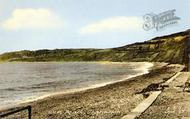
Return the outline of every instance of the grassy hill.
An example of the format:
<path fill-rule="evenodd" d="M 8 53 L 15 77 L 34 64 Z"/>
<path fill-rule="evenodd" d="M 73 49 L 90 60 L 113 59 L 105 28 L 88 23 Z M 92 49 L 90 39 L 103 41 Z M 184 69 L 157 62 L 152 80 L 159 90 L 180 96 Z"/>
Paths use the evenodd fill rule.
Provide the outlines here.
<path fill-rule="evenodd" d="M 30 62 L 45 61 L 138 61 L 143 61 L 160 62 L 179 63 L 181 64 L 188 63 L 188 42 L 190 37 L 190 31 L 188 30 L 186 31 L 169 35 L 160 37 L 157 37 L 148 41 L 137 43 L 132 44 L 121 47 L 106 49 L 64 49 L 46 50 L 28 51 L 28 50 L 13 52 L 5 53 L 1 55 L 0 56 L 0 61 L 26 61 Z"/>

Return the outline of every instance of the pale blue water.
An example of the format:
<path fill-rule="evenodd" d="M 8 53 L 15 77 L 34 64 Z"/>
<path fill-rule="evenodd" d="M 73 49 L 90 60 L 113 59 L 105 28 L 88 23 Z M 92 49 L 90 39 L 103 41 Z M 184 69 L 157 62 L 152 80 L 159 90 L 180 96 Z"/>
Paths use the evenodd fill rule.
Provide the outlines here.
<path fill-rule="evenodd" d="M 108 83 L 117 81 L 128 78 L 128 77 L 133 76 L 139 75 L 147 72 L 149 67 L 152 66 L 150 63 L 102 63 L 94 62 L 90 63 L 82 62 L 69 62 L 65 63 L 8 63 L 0 64 L 0 106 L 8 106 L 13 105 L 29 100 L 33 100 L 46 95 L 53 94 L 59 92 L 66 92 L 72 89 L 78 89 L 82 88 L 91 87 L 94 85 L 100 85 L 104 83 Z"/>

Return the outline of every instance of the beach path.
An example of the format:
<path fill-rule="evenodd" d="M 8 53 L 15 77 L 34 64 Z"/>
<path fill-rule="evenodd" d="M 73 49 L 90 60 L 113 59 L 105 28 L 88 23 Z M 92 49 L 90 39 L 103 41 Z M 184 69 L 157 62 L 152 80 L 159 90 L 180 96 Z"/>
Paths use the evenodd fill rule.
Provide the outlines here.
<path fill-rule="evenodd" d="M 179 76 L 178 76 L 170 83 L 168 88 L 164 89 L 164 90 L 159 96 L 153 104 L 142 114 L 141 115 L 138 119 L 159 119 L 163 118 L 170 119 L 190 119 L 190 96 L 189 87 L 186 87 L 185 91 L 183 91 L 186 82 L 190 82 L 189 78 L 190 76 L 190 72 L 181 72 Z"/>

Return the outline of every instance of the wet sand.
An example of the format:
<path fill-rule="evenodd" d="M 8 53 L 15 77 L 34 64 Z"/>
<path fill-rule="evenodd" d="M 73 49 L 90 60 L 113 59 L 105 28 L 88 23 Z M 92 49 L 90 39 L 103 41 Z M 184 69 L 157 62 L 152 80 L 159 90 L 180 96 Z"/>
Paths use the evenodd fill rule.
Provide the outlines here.
<path fill-rule="evenodd" d="M 149 73 L 120 82 L 112 84 L 98 88 L 68 94 L 64 94 L 53 96 L 43 99 L 30 103 L 32 106 L 32 117 L 35 119 L 118 119 L 130 112 L 134 108 L 147 97 L 142 95 L 142 90 L 147 88 L 150 84 L 158 84 L 163 82 L 167 80 L 178 72 L 181 71 L 182 67 L 181 65 L 168 65 L 164 66 L 157 63 L 155 65 Z M 21 118 L 21 119 L 26 117 L 25 112 L 19 113 L 13 117 L 16 118 Z"/>

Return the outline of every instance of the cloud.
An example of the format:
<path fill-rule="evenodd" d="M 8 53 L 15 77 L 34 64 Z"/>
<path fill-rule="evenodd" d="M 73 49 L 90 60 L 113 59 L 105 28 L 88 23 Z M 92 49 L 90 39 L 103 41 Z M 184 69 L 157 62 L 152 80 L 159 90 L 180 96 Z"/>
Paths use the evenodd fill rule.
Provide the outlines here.
<path fill-rule="evenodd" d="M 51 11 L 47 9 L 41 8 L 37 9 L 28 8 L 24 9 L 15 9 L 12 13 L 11 17 L 1 23 L 1 25 L 4 29 L 11 30 L 29 29 L 36 29 L 59 28 L 63 26 L 63 24 L 62 20 Z"/>
<path fill-rule="evenodd" d="M 124 31 L 133 30 L 137 30 L 141 28 L 142 28 L 142 19 L 137 17 L 131 17 L 121 16 L 117 16 L 119 17 L 115 17 L 109 18 L 99 21 L 89 24 L 81 28 L 80 31 L 81 34 L 86 34 L 97 33 L 111 31 Z"/>

